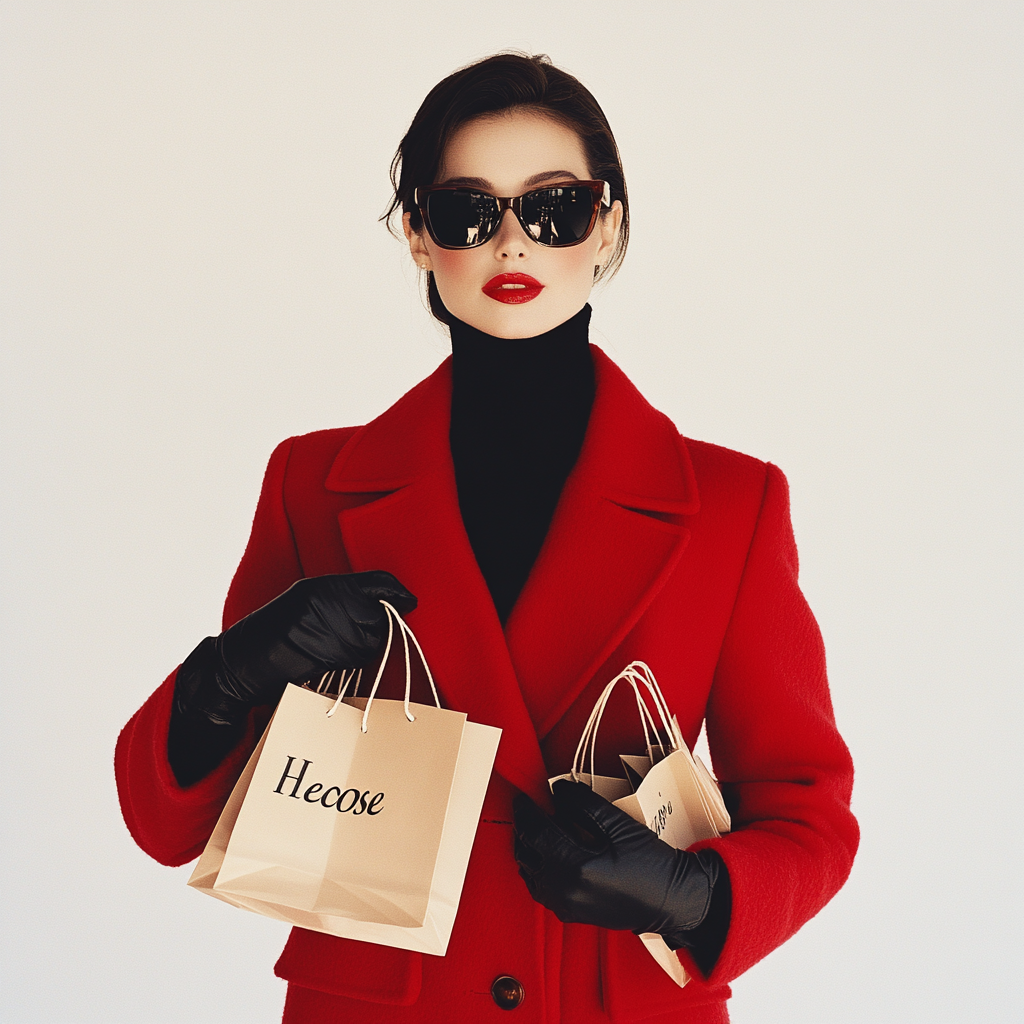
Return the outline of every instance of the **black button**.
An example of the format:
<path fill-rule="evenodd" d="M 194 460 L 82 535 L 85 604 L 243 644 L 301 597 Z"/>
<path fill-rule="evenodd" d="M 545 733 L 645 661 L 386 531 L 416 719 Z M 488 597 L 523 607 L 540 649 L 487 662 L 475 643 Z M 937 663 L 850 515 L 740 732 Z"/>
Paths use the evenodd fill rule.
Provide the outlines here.
<path fill-rule="evenodd" d="M 497 1006 L 504 1010 L 512 1010 L 518 1007 L 524 998 L 525 992 L 522 984 L 514 977 L 505 975 L 495 979 L 491 987 L 491 994 Z"/>

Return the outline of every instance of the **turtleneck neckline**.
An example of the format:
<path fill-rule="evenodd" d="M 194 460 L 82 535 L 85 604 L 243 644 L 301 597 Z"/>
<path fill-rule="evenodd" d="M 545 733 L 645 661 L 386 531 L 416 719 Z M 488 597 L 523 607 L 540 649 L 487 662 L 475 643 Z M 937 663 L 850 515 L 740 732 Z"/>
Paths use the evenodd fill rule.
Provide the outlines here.
<path fill-rule="evenodd" d="M 566 321 L 541 335 L 523 339 L 499 339 L 456 319 L 451 325 L 453 382 L 450 439 L 460 508 L 467 535 L 502 622 L 506 621 L 540 551 L 565 482 L 581 450 L 596 389 L 588 332 L 592 308 L 588 304 Z"/>
<path fill-rule="evenodd" d="M 471 360 L 475 361 L 525 363 L 537 366 L 536 360 L 547 363 L 564 355 L 564 349 L 581 349 L 589 354 L 589 326 L 592 309 L 588 303 L 573 316 L 545 333 L 527 338 L 504 339 L 488 334 L 454 317 L 449 325 L 455 363 Z"/>

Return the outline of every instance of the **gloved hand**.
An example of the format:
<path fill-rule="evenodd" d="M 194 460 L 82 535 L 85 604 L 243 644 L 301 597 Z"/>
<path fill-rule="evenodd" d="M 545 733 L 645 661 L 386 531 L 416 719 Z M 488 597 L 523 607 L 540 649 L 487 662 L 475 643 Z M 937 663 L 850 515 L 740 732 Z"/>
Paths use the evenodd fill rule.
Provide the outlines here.
<path fill-rule="evenodd" d="M 673 849 L 646 827 L 581 783 L 561 780 L 552 786 L 556 813 L 554 820 L 543 813 L 529 797 L 521 794 L 515 800 L 515 854 L 519 870 L 532 896 L 565 923 L 582 923 L 613 929 L 660 933 L 673 950 L 690 944 L 686 934 L 699 926 L 707 916 L 715 883 L 724 865 L 716 851 L 708 849 L 694 853 Z"/>
<path fill-rule="evenodd" d="M 389 601 L 403 616 L 416 608 L 417 600 L 390 572 L 376 571 L 353 574 L 337 574 L 303 579 L 214 638 L 207 637 L 182 664 L 175 682 L 175 709 L 185 717 L 202 717 L 217 726 L 236 725 L 255 706 L 277 702 L 289 681 L 300 682 L 330 670 L 361 667 L 371 661 L 378 652 L 388 632 L 387 614 L 379 599 Z"/>

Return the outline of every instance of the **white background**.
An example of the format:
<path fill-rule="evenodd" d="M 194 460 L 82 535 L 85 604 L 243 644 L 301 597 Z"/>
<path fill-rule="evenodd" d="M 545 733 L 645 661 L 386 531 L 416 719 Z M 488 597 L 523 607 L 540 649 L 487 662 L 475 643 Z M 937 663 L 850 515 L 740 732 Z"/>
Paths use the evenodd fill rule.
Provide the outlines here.
<path fill-rule="evenodd" d="M 2 1015 L 5 1022 L 269 1022 L 279 1018 L 285 986 L 270 974 L 287 929 L 186 889 L 187 869 L 163 869 L 133 846 L 117 810 L 111 759 L 118 728 L 201 637 L 219 629 L 220 603 L 245 542 L 268 453 L 286 435 L 370 419 L 436 366 L 448 345 L 422 308 L 410 259 L 376 220 L 388 199 L 387 163 L 426 90 L 458 66 L 503 47 L 548 53 L 595 91 L 618 135 L 632 200 L 633 238 L 622 274 L 595 298 L 594 338 L 685 432 L 777 462 L 790 478 L 804 586 L 826 637 L 837 717 L 858 765 L 855 801 L 864 841 L 849 884 L 818 918 L 734 985 L 736 1022 L 1001 1022 L 1021 1019 L 1021 540 L 1022 2 L 776 2 L 571 3 L 85 2 L 7 0 L 2 4 L 4 355 L 4 933 Z"/>

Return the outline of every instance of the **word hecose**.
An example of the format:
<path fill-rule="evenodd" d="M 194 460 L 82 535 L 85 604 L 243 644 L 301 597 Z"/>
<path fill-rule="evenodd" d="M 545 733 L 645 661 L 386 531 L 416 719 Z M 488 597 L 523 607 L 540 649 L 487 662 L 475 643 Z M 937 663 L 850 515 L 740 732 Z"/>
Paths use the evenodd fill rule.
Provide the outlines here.
<path fill-rule="evenodd" d="M 370 790 L 363 791 L 353 788 L 343 790 L 337 786 L 331 786 L 324 790 L 324 783 L 316 782 L 307 787 L 300 798 L 309 803 L 320 803 L 325 809 L 334 806 L 341 813 L 352 812 L 355 816 L 364 813 L 371 815 L 379 814 L 383 809 L 384 792 L 379 792 L 368 799 Z M 284 771 L 274 793 L 299 799 L 299 791 L 308 768 L 312 762 L 304 758 L 303 764 L 297 775 L 290 774 L 296 758 L 288 756 Z M 281 793 L 288 780 L 295 780 L 290 793 Z"/>

